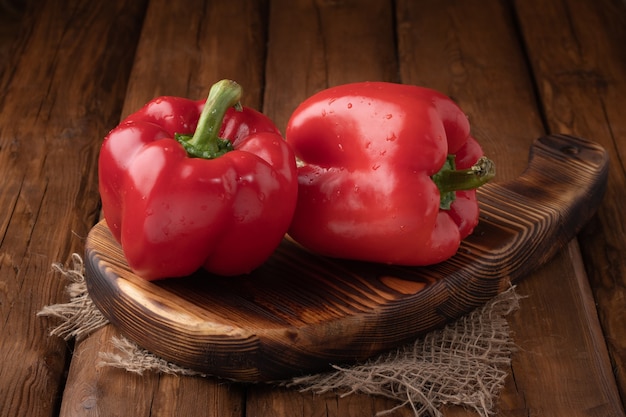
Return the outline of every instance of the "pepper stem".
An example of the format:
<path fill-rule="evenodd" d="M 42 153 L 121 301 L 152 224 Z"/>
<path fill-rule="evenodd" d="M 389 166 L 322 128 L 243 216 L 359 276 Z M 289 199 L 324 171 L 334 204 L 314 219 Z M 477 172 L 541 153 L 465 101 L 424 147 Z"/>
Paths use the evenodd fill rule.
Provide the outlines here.
<path fill-rule="evenodd" d="M 454 155 L 449 155 L 446 162 L 439 172 L 432 177 L 433 180 L 439 189 L 441 198 L 440 205 L 441 209 L 449 209 L 452 202 L 455 198 L 455 191 L 468 190 L 475 189 L 485 184 L 495 177 L 495 164 L 488 157 L 481 157 L 470 169 L 456 170 L 454 163 Z"/>
<path fill-rule="evenodd" d="M 230 107 L 234 107 L 238 111 L 243 110 L 240 101 L 243 90 L 239 84 L 231 80 L 221 80 L 214 84 L 211 88 L 207 99 L 199 118 L 197 126 L 193 136 L 181 134 L 176 134 L 176 138 L 182 145 L 191 157 L 198 157 L 208 159 L 216 158 L 224 154 L 233 149 L 232 144 L 228 139 L 218 137 L 225 114 Z"/>

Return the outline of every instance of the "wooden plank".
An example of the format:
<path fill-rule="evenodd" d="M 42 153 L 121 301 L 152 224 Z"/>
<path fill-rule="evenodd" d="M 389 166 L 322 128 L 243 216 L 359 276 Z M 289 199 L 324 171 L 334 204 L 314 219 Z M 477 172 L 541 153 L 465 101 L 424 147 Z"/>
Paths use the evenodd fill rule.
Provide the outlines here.
<path fill-rule="evenodd" d="M 468 114 L 475 134 L 498 167 L 497 180 L 509 179 L 525 162 L 521 151 L 534 136 L 543 133 L 542 116 L 535 102 L 532 75 L 528 74 L 522 45 L 516 37 L 513 11 L 507 3 L 478 1 L 452 2 L 421 2 L 418 7 L 412 1 L 398 2 L 399 49 L 402 59 L 400 68 L 403 82 L 431 85 L 454 97 Z M 611 376 L 609 367 L 602 352 L 603 339 L 592 310 L 588 308 L 591 301 L 572 251 L 563 253 L 520 285 L 520 294 L 530 296 L 522 301 L 520 310 L 511 320 L 516 343 L 522 348 L 513 357 L 512 378 L 502 396 L 500 411 L 506 415 L 527 415 L 532 412 L 542 415 L 601 415 L 621 415 L 618 405 L 610 392 Z M 555 15 L 544 22 L 544 31 L 552 31 L 560 19 Z M 544 6 L 537 3 L 535 11 L 542 14 Z M 564 355 L 562 350 L 567 347 L 575 353 Z M 447 410 L 454 415 L 464 414 L 456 410 Z"/>
<path fill-rule="evenodd" d="M 623 111 L 623 98 L 626 94 L 626 55 L 623 50 L 626 43 L 626 4 L 620 1 L 603 0 L 599 1 L 566 1 L 547 4 L 539 1 L 516 1 L 516 9 L 532 67 L 536 77 L 539 95 L 545 112 L 548 129 L 553 132 L 563 132 L 581 135 L 599 142 L 609 151 L 612 162 L 606 196 L 596 218 L 581 235 L 580 242 L 586 271 L 589 276 L 619 387 L 622 403 L 626 405 L 626 292 L 626 233 L 624 229 L 624 217 L 626 173 L 622 162 L 626 157 L 626 122 Z M 561 25 L 552 25 L 559 20 Z"/>
<path fill-rule="evenodd" d="M 198 99 L 204 98 L 212 84 L 222 78 L 236 79 L 244 88 L 243 104 L 259 108 L 261 100 L 265 36 L 266 3 L 241 0 L 171 2 L 163 0 L 152 0 L 149 5 L 131 73 L 122 116 L 131 113 L 157 95 L 174 95 Z M 73 416 L 77 414 L 155 416 L 183 415 L 187 417 L 213 415 L 235 416 L 242 415 L 245 389 L 240 385 L 231 385 L 218 379 L 161 375 L 147 373 L 142 376 L 132 375 L 114 368 L 98 368 L 99 352 L 116 353 L 110 342 L 111 336 L 119 336 L 116 330 L 109 326 L 76 345 L 74 356 L 81 361 L 72 362 L 60 416 Z"/>
<path fill-rule="evenodd" d="M 397 59 L 394 44 L 394 23 L 392 3 L 384 0 L 350 1 L 296 0 L 271 1 L 269 20 L 270 24 L 265 81 L 266 86 L 263 111 L 274 120 L 283 132 L 290 114 L 302 100 L 323 88 L 349 82 L 370 80 L 397 81 Z M 248 390 L 247 410 L 245 415 L 264 415 L 278 417 L 288 417 L 320 415 L 337 416 L 373 416 L 377 411 L 386 410 L 395 405 L 384 399 L 362 395 L 358 395 L 342 398 L 336 393 L 323 398 L 316 397 L 293 390 L 271 390 L 257 387 Z M 392 413 L 390 417 L 410 416 L 412 412 L 408 407 Z"/>
<path fill-rule="evenodd" d="M 525 164 L 525 152 L 533 138 L 543 134 L 539 112 L 535 107 L 532 82 L 528 75 L 520 43 L 516 37 L 513 18 L 505 2 L 489 1 L 440 2 L 434 1 L 416 3 L 407 0 L 398 2 L 397 19 L 401 77 L 403 82 L 430 86 L 452 96 L 468 115 L 474 135 L 482 145 L 487 155 L 495 161 L 497 169 L 496 182 L 508 180 L 515 177 Z M 530 414 L 525 408 L 523 387 L 517 389 L 510 376 L 498 406 L 498 413 L 517 415 L 512 410 L 519 407 L 521 416 Z M 445 416 L 469 416 L 475 413 L 456 407 L 449 407 L 445 409 Z M 524 288 L 531 280 L 542 281 L 549 278 L 545 272 L 537 272 L 520 285 L 520 292 L 524 294 Z M 517 343 L 517 336 L 515 332 L 514 339 Z"/>
<path fill-rule="evenodd" d="M 529 77 L 519 41 L 513 29 L 515 24 L 505 2 L 454 2 L 450 1 L 438 2 L 431 1 L 423 2 L 399 1 L 397 15 L 400 72 L 403 83 L 429 86 L 443 92 L 453 98 L 468 116 L 474 137 L 482 144 L 487 155 L 497 164 L 497 181 L 504 181 L 517 177 L 526 166 L 526 158 L 529 147 L 536 138 L 544 134 L 534 97 L 532 81 Z M 520 113 L 517 106 L 522 106 L 527 111 Z"/>
<path fill-rule="evenodd" d="M 522 301 L 520 311 L 511 317 L 510 321 L 519 350 L 513 357 L 512 375 L 515 389 L 515 396 L 510 392 L 504 393 L 501 408 L 514 413 L 523 413 L 531 409 L 542 415 L 549 414 L 575 416 L 623 416 L 607 355 L 605 343 L 598 321 L 588 282 L 581 263 L 579 249 L 574 241 L 567 251 L 546 266 L 543 279 L 553 285 L 535 285 L 534 277 L 521 288 L 527 298 Z"/>
<path fill-rule="evenodd" d="M 211 85 L 221 79 L 232 79 L 238 82 L 244 90 L 242 104 L 257 109 L 261 109 L 265 53 L 266 1 L 240 1 L 229 3 L 225 1 L 196 1 L 176 4 L 156 0 L 151 1 L 131 74 L 122 117 L 130 114 L 157 96 L 172 95 L 196 99 L 206 98 Z"/>
<path fill-rule="evenodd" d="M 34 315 L 42 306 L 65 301 L 64 284 L 51 273 L 51 264 L 65 258 L 73 251 L 80 251 L 87 232 L 97 218 L 98 200 L 94 166 L 99 144 L 98 139 L 106 130 L 106 126 L 118 118 L 126 85 L 126 79 L 137 33 L 129 23 L 140 17 L 142 2 L 51 2 L 40 3 L 28 10 L 26 19 L 30 26 L 19 34 L 18 48 L 12 50 L 11 67 L 3 76 L 0 103 L 0 217 L 0 351 L 0 415 L 50 416 L 56 413 L 66 370 L 67 346 L 63 341 L 47 336 L 52 324 Z"/>
<path fill-rule="evenodd" d="M 4 84 L 3 80 L 9 77 L 8 73 L 14 69 L 13 58 L 18 55 L 21 47 L 20 43 L 28 37 L 21 32 L 28 29 L 29 25 L 25 18 L 26 10 L 21 3 L 8 1 L 0 3 L 0 90 Z"/>
<path fill-rule="evenodd" d="M 299 103 L 316 92 L 329 86 L 358 81 L 397 81 L 397 60 L 394 46 L 393 13 L 390 2 L 385 0 L 349 1 L 302 0 L 292 1 L 282 1 L 271 2 L 270 28 L 263 112 L 273 119 L 283 133 L 288 119 Z"/>
<path fill-rule="evenodd" d="M 274 417 L 287 416 L 320 417 L 375 417 L 378 412 L 396 407 L 397 403 L 389 399 L 367 397 L 363 395 L 352 395 L 342 398 L 335 393 L 318 394 L 308 393 L 298 393 L 294 390 L 264 385 L 256 386 L 246 402 L 247 415 L 258 416 L 270 416 Z M 399 409 L 384 415 L 388 417 L 414 417 L 413 411 L 409 407 Z"/>

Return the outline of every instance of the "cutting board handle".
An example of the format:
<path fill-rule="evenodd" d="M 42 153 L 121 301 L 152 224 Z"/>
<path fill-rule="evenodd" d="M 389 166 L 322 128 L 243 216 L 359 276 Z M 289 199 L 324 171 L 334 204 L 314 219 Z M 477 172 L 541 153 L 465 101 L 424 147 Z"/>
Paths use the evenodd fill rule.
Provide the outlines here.
<path fill-rule="evenodd" d="M 480 225 L 472 236 L 463 243 L 464 249 L 473 251 L 472 258 L 481 260 L 482 274 L 489 275 L 489 271 L 496 270 L 500 276 L 510 276 L 511 281 L 516 281 L 548 260 L 578 233 L 596 211 L 604 195 L 608 176 L 609 159 L 606 150 L 596 143 L 580 138 L 564 135 L 552 135 L 540 138 L 530 147 L 528 168 L 516 179 L 506 182 L 489 184 L 478 191 L 481 213 Z"/>

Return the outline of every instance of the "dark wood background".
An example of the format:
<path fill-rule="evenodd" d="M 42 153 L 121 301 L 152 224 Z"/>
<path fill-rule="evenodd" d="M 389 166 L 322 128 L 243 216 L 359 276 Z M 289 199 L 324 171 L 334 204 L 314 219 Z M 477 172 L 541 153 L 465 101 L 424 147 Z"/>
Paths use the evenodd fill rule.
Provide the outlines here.
<path fill-rule="evenodd" d="M 168 94 L 202 99 L 217 78 L 234 78 L 245 87 L 244 104 L 262 110 L 283 130 L 290 113 L 303 98 L 327 86 L 361 80 L 384 80 L 429 86 L 452 96 L 468 114 L 474 134 L 498 166 L 498 181 L 517 177 L 526 166 L 529 145 L 545 133 L 565 133 L 592 139 L 608 149 L 611 159 L 608 188 L 601 209 L 575 241 L 520 285 L 521 309 L 509 318 L 519 350 L 514 356 L 507 385 L 499 401 L 498 416 L 622 416 L 626 392 L 626 233 L 625 208 L 626 90 L 626 4 L 621 0 L 394 0 L 171 1 L 157 0 L 69 1 L 3 0 L 0 4 L 0 368 L 0 416 L 172 416 L 370 416 L 393 405 L 389 400 L 364 396 L 315 395 L 264 385 L 229 384 L 219 380 L 148 374 L 140 377 L 115 369 L 97 368 L 98 352 L 110 349 L 109 338 L 117 332 L 109 326 L 74 344 L 47 336 L 52 323 L 35 316 L 42 306 L 65 301 L 64 283 L 50 269 L 52 262 L 69 262 L 72 252 L 82 253 L 87 233 L 100 217 L 96 161 L 102 137 L 122 118 L 153 97 Z M 452 407 L 444 410 L 446 416 L 474 415 L 466 410 Z M 396 411 L 392 416 L 410 416 L 413 412 L 408 408 Z"/>

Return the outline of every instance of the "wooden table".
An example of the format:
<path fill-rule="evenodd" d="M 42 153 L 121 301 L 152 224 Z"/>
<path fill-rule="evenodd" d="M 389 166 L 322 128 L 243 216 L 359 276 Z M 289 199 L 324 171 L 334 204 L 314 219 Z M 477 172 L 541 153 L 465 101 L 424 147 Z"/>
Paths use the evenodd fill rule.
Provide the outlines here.
<path fill-rule="evenodd" d="M 611 157 L 608 190 L 598 213 L 573 243 L 520 284 L 521 308 L 509 317 L 519 351 L 514 354 L 507 385 L 499 400 L 497 416 L 624 416 L 626 393 L 626 207 L 624 159 L 626 146 L 626 3 L 620 0 L 509 1 L 495 0 L 351 0 L 198 1 L 132 0 L 94 1 L 3 1 L 0 17 L 0 367 L 0 417 L 25 416 L 371 416 L 394 405 L 385 399 L 363 396 L 313 395 L 271 386 L 228 383 L 215 379 L 148 374 L 140 376 L 96 365 L 99 351 L 106 350 L 115 330 L 108 326 L 76 344 L 47 336 L 51 323 L 35 316 L 43 306 L 66 301 L 65 283 L 52 272 L 50 264 L 69 261 L 72 252 L 82 253 L 86 235 L 98 219 L 97 158 L 101 139 L 120 119 L 157 95 L 176 95 L 203 99 L 212 83 L 221 78 L 234 78 L 245 87 L 244 104 L 264 111 L 283 129 L 293 108 L 306 97 L 323 88 L 352 81 L 381 80 L 429 86 L 452 96 L 469 115 L 474 134 L 498 166 L 498 181 L 517 177 L 526 166 L 529 145 L 545 133 L 566 133 L 591 139 L 606 147 Z M 471 411 L 450 407 L 443 410 L 446 416 L 471 416 Z M 393 416 L 410 416 L 411 409 L 394 411 Z"/>

